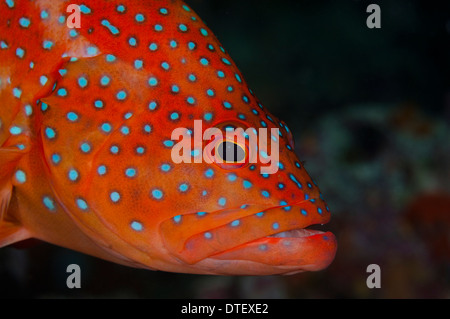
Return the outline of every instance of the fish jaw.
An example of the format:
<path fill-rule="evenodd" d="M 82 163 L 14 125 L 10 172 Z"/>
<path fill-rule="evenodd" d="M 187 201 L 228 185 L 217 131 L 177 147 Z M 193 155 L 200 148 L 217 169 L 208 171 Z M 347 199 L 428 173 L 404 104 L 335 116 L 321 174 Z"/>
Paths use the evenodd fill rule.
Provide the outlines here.
<path fill-rule="evenodd" d="M 233 249 L 208 258 L 215 261 L 222 262 L 227 261 L 239 265 L 240 271 L 239 275 L 273 275 L 277 274 L 290 275 L 306 271 L 317 271 L 322 270 L 329 266 L 335 257 L 337 246 L 336 238 L 332 232 L 319 232 L 302 229 L 295 230 L 281 233 L 283 237 L 275 237 L 269 236 L 244 244 Z M 236 269 L 229 272 L 227 268 L 232 267 L 222 267 L 223 274 L 236 274 Z M 248 267 L 243 266 L 247 263 Z"/>
<path fill-rule="evenodd" d="M 312 225 L 325 224 L 330 220 L 330 214 L 324 201 L 320 199 L 311 199 L 288 205 L 267 208 L 261 211 L 259 207 L 247 207 L 226 212 L 221 211 L 212 213 L 207 216 L 212 220 L 221 220 L 212 228 L 202 229 L 193 215 L 180 217 L 163 222 L 159 229 L 167 250 L 179 261 L 185 264 L 185 272 L 226 275 L 259 275 L 292 274 L 304 271 L 317 271 L 326 268 L 334 259 L 337 248 L 337 242 L 333 233 L 320 231 L 306 228 Z M 174 229 L 170 226 L 179 227 Z"/>

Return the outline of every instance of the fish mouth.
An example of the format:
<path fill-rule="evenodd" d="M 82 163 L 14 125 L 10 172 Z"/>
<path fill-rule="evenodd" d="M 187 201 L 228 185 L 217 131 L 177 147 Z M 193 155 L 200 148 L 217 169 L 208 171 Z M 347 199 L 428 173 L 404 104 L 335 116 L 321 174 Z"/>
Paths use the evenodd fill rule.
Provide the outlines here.
<path fill-rule="evenodd" d="M 245 275 L 265 275 L 280 274 L 289 275 L 306 271 L 319 271 L 329 266 L 335 257 L 337 246 L 336 238 L 333 233 L 310 229 L 293 229 L 264 237 L 244 244 L 233 249 L 210 257 L 211 260 L 231 260 L 235 261 L 235 266 L 241 267 L 238 274 Z M 228 269 L 223 269 L 224 274 L 230 274 Z"/>
<path fill-rule="evenodd" d="M 160 229 L 165 246 L 176 259 L 191 266 L 193 273 L 209 273 L 229 275 L 254 275 L 291 274 L 304 271 L 317 271 L 325 268 L 333 261 L 337 247 L 336 238 L 331 232 L 314 229 L 329 222 L 330 214 L 324 200 L 315 198 L 285 205 L 265 208 L 257 205 L 244 205 L 237 209 L 218 211 L 210 213 L 190 214 L 175 217 L 162 223 Z"/>

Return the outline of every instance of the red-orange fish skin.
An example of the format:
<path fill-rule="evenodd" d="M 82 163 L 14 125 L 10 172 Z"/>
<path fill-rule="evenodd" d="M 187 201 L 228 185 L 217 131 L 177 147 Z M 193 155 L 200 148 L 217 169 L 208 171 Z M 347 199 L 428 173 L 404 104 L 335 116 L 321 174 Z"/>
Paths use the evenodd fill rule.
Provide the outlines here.
<path fill-rule="evenodd" d="M 36 238 L 128 266 L 175 272 L 206 274 L 255 275 L 286 274 L 324 269 L 333 261 L 337 245 L 333 233 L 305 230 L 310 225 L 327 223 L 330 218 L 329 210 L 318 189 L 295 154 L 292 136 L 286 125 L 270 113 L 254 95 L 229 55 L 193 10 L 181 1 L 71 1 L 80 7 L 80 28 L 68 28 L 66 21 L 76 21 L 64 1 L 7 1 L 0 2 L 0 148 L 2 172 L 0 176 L 0 247 L 28 238 Z M 260 146 L 257 153 L 258 161 L 232 165 L 202 160 L 203 150 L 208 141 L 202 141 L 203 133 L 214 127 L 224 134 L 231 128 L 267 129 L 268 147 Z M 189 132 L 184 138 L 200 136 L 200 142 L 192 142 L 191 162 L 176 162 L 172 152 L 180 141 L 172 138 L 172 132 L 181 128 Z M 236 145 L 247 157 L 251 152 L 251 136 Z M 270 174 L 261 170 L 269 165 L 260 158 L 271 158 L 276 170 Z M 212 146 L 235 144 L 225 138 L 211 141 Z M 279 149 L 279 161 L 274 159 L 275 149 Z"/>

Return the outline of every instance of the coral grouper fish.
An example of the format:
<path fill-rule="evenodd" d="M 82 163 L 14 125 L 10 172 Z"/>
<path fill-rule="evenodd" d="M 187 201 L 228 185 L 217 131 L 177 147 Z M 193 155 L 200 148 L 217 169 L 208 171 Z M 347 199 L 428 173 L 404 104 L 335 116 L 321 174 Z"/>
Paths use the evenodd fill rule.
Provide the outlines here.
<path fill-rule="evenodd" d="M 278 120 L 265 109 L 247 86 L 241 74 L 222 46 L 193 10 L 181 1 L 112 1 L 0 0 L 0 247 L 31 238 L 35 238 L 121 264 L 133 267 L 184 273 L 246 275 L 289 274 L 323 269 L 332 262 L 336 249 L 335 235 L 306 227 L 329 222 L 330 213 L 317 187 L 295 155 L 292 135 L 284 122 Z M 174 151 L 188 135 L 200 136 L 211 152 L 193 142 L 191 161 L 174 159 Z M 267 129 L 267 146 L 253 147 L 248 132 L 259 131 Z M 228 138 L 227 131 L 244 131 L 242 143 Z M 186 134 L 173 138 L 173 132 L 184 127 Z M 212 128 L 218 129 L 207 139 L 201 134 Z M 253 148 L 258 153 L 254 162 L 249 153 Z M 276 168 L 265 172 L 270 164 Z"/>

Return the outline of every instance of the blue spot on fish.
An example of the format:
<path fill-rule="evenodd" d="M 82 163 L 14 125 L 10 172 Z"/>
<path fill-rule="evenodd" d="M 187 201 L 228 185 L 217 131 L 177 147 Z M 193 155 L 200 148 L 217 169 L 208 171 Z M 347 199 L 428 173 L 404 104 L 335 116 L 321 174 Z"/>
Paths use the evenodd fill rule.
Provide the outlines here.
<path fill-rule="evenodd" d="M 53 199 L 48 196 L 44 196 L 42 201 L 43 201 L 44 206 L 49 210 L 53 212 L 54 210 L 55 212 L 56 208 Z"/>
<path fill-rule="evenodd" d="M 134 230 L 139 232 L 143 230 L 143 224 L 140 222 L 136 221 L 132 221 L 130 225 L 130 227 Z"/>
<path fill-rule="evenodd" d="M 76 198 L 76 203 L 79 208 L 83 211 L 87 211 L 88 210 L 88 206 L 87 202 L 83 199 L 82 198 L 78 198 L 77 200 Z"/>

